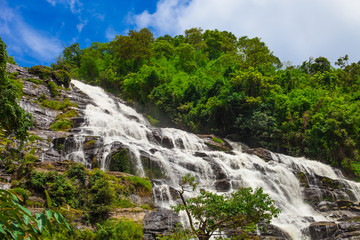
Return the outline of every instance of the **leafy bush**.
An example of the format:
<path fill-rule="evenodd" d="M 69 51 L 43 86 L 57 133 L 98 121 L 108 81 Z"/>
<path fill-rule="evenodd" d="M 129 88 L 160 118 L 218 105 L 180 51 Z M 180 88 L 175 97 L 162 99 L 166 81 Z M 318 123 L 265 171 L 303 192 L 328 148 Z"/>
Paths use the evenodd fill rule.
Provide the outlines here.
<path fill-rule="evenodd" d="M 65 98 L 62 102 L 54 100 L 48 100 L 46 99 L 41 102 L 41 105 L 48 108 L 56 110 L 63 110 L 68 107 L 75 106 L 77 106 L 67 98 Z"/>
<path fill-rule="evenodd" d="M 97 233 L 95 239 L 97 240 L 101 240 L 106 239 L 111 240 L 124 239 L 139 240 L 143 239 L 143 229 L 141 225 L 129 220 L 119 220 L 121 221 L 108 220 L 102 224 L 98 224 L 97 227 Z"/>
<path fill-rule="evenodd" d="M 54 97 L 58 96 L 59 95 L 58 86 L 52 81 L 48 81 L 47 84 L 49 88 L 51 96 Z"/>
<path fill-rule="evenodd" d="M 35 84 L 41 84 L 42 82 L 42 80 L 33 78 L 27 78 L 22 80 L 27 81 L 34 83 Z"/>
<path fill-rule="evenodd" d="M 135 176 L 128 176 L 124 179 L 131 183 L 131 185 L 135 188 L 139 195 L 140 194 L 147 195 L 151 194 L 152 189 L 152 185 L 151 182 L 143 178 Z"/>
<path fill-rule="evenodd" d="M 71 78 L 70 75 L 67 71 L 63 70 L 54 70 L 51 75 L 54 80 L 56 81 L 59 86 L 63 85 L 66 88 L 68 88 L 70 85 Z"/>
<path fill-rule="evenodd" d="M 71 120 L 67 119 L 60 119 L 50 126 L 50 129 L 56 131 L 66 131 L 70 130 L 73 126 L 73 122 Z"/>
<path fill-rule="evenodd" d="M 48 66 L 44 66 L 36 65 L 38 66 L 34 66 L 29 69 L 29 73 L 37 76 L 41 79 L 46 80 L 50 79 L 51 73 L 51 68 L 47 67 Z"/>

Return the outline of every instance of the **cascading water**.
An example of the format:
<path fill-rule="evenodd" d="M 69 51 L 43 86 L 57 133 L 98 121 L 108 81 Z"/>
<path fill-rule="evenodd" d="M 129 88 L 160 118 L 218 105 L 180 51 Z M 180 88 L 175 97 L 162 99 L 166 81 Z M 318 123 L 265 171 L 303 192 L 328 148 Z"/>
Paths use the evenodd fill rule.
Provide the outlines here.
<path fill-rule="evenodd" d="M 278 226 L 287 232 L 295 239 L 307 238 L 302 235 L 301 230 L 309 225 L 312 218 L 317 221 L 326 220 L 324 216 L 315 211 L 310 205 L 305 203 L 303 199 L 301 183 L 294 172 L 303 172 L 311 176 L 323 176 L 343 182 L 358 202 L 360 198 L 360 184 L 346 180 L 339 171 L 321 163 L 301 158 L 295 158 L 279 154 L 272 154 L 273 160 L 267 162 L 256 156 L 244 153 L 236 143 L 230 143 L 234 150 L 229 153 L 209 149 L 202 139 L 193 134 L 176 129 L 168 128 L 153 128 L 144 117 L 133 109 L 116 100 L 105 93 L 101 88 L 90 86 L 72 79 L 73 84 L 92 99 L 95 104 L 88 104 L 85 110 L 86 123 L 81 129 L 80 136 L 101 136 L 106 149 L 101 153 L 100 163 L 102 169 L 107 169 L 109 163 L 105 162 L 113 144 L 118 141 L 130 150 L 135 159 L 137 174 L 145 177 L 145 173 L 140 156 L 146 154 L 164 173 L 164 180 L 153 180 L 156 205 L 167 208 L 172 204 L 176 204 L 171 197 L 170 188 L 178 189 L 180 179 L 189 172 L 198 179 L 200 187 L 213 191 L 217 191 L 215 184 L 220 180 L 225 180 L 229 186 L 225 191 L 232 191 L 241 186 L 254 188 L 261 187 L 275 200 L 277 206 L 282 210 L 278 218 L 273 220 L 273 224 Z M 67 157 L 76 161 L 86 162 L 80 144 L 77 152 L 70 153 Z M 166 141 L 172 144 L 170 148 L 153 140 L 154 130 L 166 137 Z"/>

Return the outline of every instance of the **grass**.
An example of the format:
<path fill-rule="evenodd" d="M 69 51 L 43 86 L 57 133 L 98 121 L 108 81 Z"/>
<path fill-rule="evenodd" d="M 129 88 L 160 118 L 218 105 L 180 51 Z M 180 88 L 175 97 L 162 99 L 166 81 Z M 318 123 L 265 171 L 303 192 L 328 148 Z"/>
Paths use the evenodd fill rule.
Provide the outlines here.
<path fill-rule="evenodd" d="M 41 104 L 44 108 L 45 107 L 55 110 L 63 110 L 68 107 L 72 107 L 76 106 L 76 104 L 72 102 L 68 99 L 67 98 L 62 101 L 62 102 L 55 100 L 50 100 L 46 99 L 41 102 Z"/>
<path fill-rule="evenodd" d="M 222 144 L 223 142 L 224 141 L 220 139 L 215 137 L 212 137 L 212 140 L 215 142 Z"/>
<path fill-rule="evenodd" d="M 73 126 L 73 122 L 71 120 L 67 119 L 60 119 L 50 126 L 50 129 L 56 131 L 66 131 L 70 130 Z"/>
<path fill-rule="evenodd" d="M 28 81 L 38 85 L 42 83 L 42 80 L 38 79 L 30 78 L 28 78 L 23 80 Z"/>

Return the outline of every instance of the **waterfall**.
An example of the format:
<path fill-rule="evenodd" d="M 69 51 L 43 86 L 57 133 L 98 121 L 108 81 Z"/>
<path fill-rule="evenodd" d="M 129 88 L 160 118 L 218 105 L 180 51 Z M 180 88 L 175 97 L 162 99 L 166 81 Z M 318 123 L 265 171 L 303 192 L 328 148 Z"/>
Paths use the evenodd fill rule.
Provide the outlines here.
<path fill-rule="evenodd" d="M 360 200 L 360 184 L 345 179 L 339 171 L 319 162 L 272 153 L 272 161 L 266 161 L 254 155 L 247 154 L 242 151 L 240 146 L 236 143 L 229 142 L 233 148 L 232 152 L 215 151 L 209 148 L 202 139 L 193 134 L 181 130 L 170 128 L 157 128 L 151 127 L 148 121 L 139 113 L 104 92 L 101 88 L 90 86 L 76 80 L 72 80 L 73 84 L 92 99 L 94 104 L 87 104 L 85 111 L 86 123 L 81 128 L 80 136 L 100 136 L 106 147 L 98 160 L 102 169 L 106 170 L 109 164 L 106 159 L 114 143 L 119 142 L 129 149 L 136 162 L 136 171 L 138 175 L 145 177 L 146 173 L 140 157 L 146 155 L 164 173 L 163 179 L 153 179 L 155 201 L 157 205 L 166 208 L 177 203 L 171 198 L 171 189 L 178 189 L 180 179 L 188 173 L 196 177 L 199 183 L 199 188 L 204 188 L 210 191 L 219 192 L 226 192 L 234 190 L 241 186 L 254 188 L 262 187 L 265 193 L 269 194 L 281 211 L 280 215 L 271 222 L 287 232 L 295 239 L 305 239 L 300 230 L 310 225 L 311 220 L 320 221 L 326 221 L 327 217 L 314 210 L 311 206 L 304 201 L 303 188 L 295 172 L 302 172 L 310 176 L 322 176 L 343 182 L 355 198 L 356 202 Z M 68 154 L 67 158 L 82 162 L 86 162 L 81 151 L 81 143 L 78 151 Z M 228 187 L 224 189 L 218 189 L 215 185 L 223 180 Z M 166 140 L 167 145 L 158 143 Z M 156 140 L 156 135 L 160 140 Z"/>

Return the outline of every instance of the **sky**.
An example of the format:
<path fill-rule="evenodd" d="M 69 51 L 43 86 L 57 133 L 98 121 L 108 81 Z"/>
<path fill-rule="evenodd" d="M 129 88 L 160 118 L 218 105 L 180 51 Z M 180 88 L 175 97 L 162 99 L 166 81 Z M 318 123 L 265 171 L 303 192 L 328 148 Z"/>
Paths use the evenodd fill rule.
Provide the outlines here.
<path fill-rule="evenodd" d="M 0 36 L 6 44 L 9 55 L 13 56 L 20 66 L 49 65 L 54 62 L 64 48 L 75 42 L 79 42 L 81 49 L 90 46 L 92 42 L 109 42 L 117 35 L 126 35 L 129 30 L 138 30 L 145 27 L 149 28 L 156 37 L 168 34 L 172 36 L 183 34 L 185 30 L 194 27 L 200 27 L 204 29 L 215 29 L 232 32 L 238 37 L 244 36 L 261 38 L 275 55 L 284 63 L 298 65 L 312 57 L 327 57 L 333 64 L 339 58 L 348 54 L 351 62 L 358 62 L 360 58 L 360 0 L 125 0 L 0 0 Z"/>

